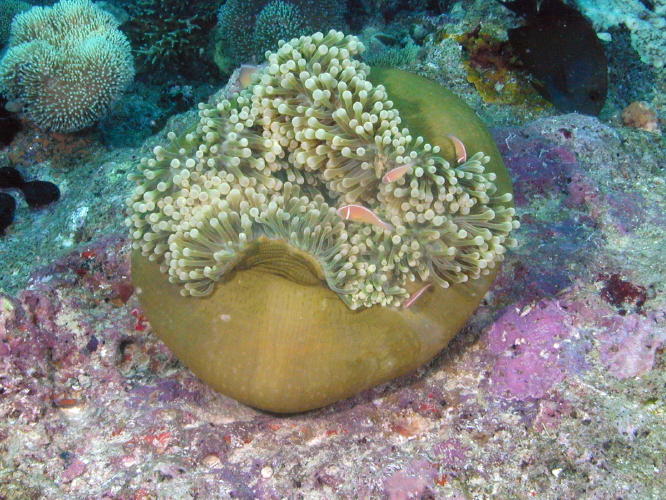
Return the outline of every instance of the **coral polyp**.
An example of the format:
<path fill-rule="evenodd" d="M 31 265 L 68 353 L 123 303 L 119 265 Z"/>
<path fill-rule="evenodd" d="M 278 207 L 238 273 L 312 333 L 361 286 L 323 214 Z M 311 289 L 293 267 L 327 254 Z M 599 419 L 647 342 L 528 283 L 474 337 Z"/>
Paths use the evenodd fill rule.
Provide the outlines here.
<path fill-rule="evenodd" d="M 364 48 L 357 38 L 332 31 L 282 42 L 276 52 L 267 53 L 268 65 L 256 74 L 252 86 L 229 99 L 199 106 L 199 124 L 181 138 L 170 132 L 170 145 L 155 148 L 152 156 L 141 159 L 137 188 L 128 203 L 134 248 L 159 265 L 171 283 L 180 285 L 182 295 L 206 296 L 212 292 L 216 284 L 249 256 L 259 241 L 279 240 L 311 257 L 319 265 L 323 280 L 351 308 L 410 305 L 411 282 L 447 287 L 489 274 L 514 242 L 509 233 L 518 225 L 509 192 L 498 189 L 495 173 L 485 170 L 491 157 L 480 151 L 468 157 L 460 139 L 450 139 L 458 154 L 449 163 L 439 148 L 406 128 L 385 87 L 369 80 L 370 68 L 355 58 Z"/>

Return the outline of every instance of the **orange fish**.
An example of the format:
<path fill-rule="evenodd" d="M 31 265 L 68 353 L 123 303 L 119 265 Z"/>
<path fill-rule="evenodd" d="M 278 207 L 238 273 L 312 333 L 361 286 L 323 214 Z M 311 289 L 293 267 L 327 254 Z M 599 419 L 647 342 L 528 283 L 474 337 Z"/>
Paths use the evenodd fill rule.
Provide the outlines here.
<path fill-rule="evenodd" d="M 414 304 L 418 298 L 420 298 L 422 294 L 432 286 L 432 283 L 428 283 L 422 287 L 409 297 L 405 303 L 403 304 L 403 308 L 408 308 Z"/>
<path fill-rule="evenodd" d="M 338 208 L 337 213 L 342 219 L 371 224 L 381 227 L 392 232 L 393 228 L 392 225 L 383 221 L 371 210 L 361 205 L 351 204 Z"/>
<path fill-rule="evenodd" d="M 240 70 L 238 78 L 239 83 L 242 89 L 249 87 L 252 82 L 254 74 L 259 70 L 259 66 L 253 65 L 248 65 L 244 64 L 240 66 Z"/>
<path fill-rule="evenodd" d="M 466 149 L 463 143 L 460 139 L 453 135 L 449 134 L 448 137 L 452 142 L 454 146 L 457 162 L 460 164 L 466 162 L 467 158 L 467 154 Z"/>
<path fill-rule="evenodd" d="M 387 183 L 393 182 L 399 179 L 405 175 L 410 168 L 411 167 L 407 165 L 402 165 L 404 166 L 399 166 L 392 169 L 383 176 L 382 182 Z"/>

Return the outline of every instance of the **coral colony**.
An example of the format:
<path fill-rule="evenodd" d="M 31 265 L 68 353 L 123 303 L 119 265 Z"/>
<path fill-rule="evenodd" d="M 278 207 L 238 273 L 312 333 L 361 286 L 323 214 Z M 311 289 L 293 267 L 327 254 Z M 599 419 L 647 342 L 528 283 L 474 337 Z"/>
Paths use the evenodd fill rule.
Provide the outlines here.
<path fill-rule="evenodd" d="M 418 297 L 409 295 L 405 286 L 410 280 L 445 287 L 487 275 L 514 242 L 509 233 L 518 226 L 509 193 L 497 192 L 494 174 L 485 172 L 484 165 L 490 159 L 480 151 L 468 159 L 463 143 L 452 137 L 458 159 L 454 166 L 438 155 L 440 149 L 400 127 L 401 118 L 382 85 L 373 86 L 367 79 L 369 68 L 354 57 L 364 50 L 357 38 L 333 30 L 281 43 L 277 52 L 267 54 L 268 65 L 255 76 L 254 85 L 231 98 L 200 106 L 198 126 L 181 137 L 169 132 L 170 146 L 154 148 L 152 156 L 141 159 L 138 186 L 130 200 L 133 247 L 160 265 L 172 283 L 181 285 L 183 295 L 203 296 L 211 293 L 216 282 L 237 265 L 249 249 L 263 239 L 280 239 L 312 256 L 320 264 L 327 284 L 350 308 L 409 305 Z"/>
<path fill-rule="evenodd" d="M 10 100 L 20 104 L 26 116 L 40 128 L 61 132 L 73 132 L 92 125 L 107 112 L 110 106 L 122 93 L 133 79 L 134 70 L 130 47 L 126 37 L 117 28 L 119 24 L 112 15 L 95 6 L 88 0 L 63 0 L 52 7 L 35 7 L 14 17 L 7 52 L 0 62 L 0 92 Z"/>
<path fill-rule="evenodd" d="M 343 16 L 344 10 L 337 0 L 294 0 L 290 1 L 274 0 L 228 0 L 219 8 L 218 23 L 214 39 L 216 60 L 223 72 L 243 63 L 249 62 L 254 58 L 261 61 L 266 50 L 273 50 L 280 39 L 286 40 L 318 31 L 326 32 L 330 29 L 341 29 L 345 24 Z M 243 22 L 239 23 L 240 18 Z"/>

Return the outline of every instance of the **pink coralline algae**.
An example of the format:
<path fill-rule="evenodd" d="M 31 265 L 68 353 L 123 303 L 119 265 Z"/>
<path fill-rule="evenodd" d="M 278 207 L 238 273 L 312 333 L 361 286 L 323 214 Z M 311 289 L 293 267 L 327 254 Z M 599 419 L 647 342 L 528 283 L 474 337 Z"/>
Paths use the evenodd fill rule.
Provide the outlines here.
<path fill-rule="evenodd" d="M 571 180 L 567 187 L 568 196 L 565 201 L 566 206 L 570 208 L 586 208 L 590 210 L 594 210 L 599 201 L 599 190 L 591 179 L 587 178 L 583 172 L 576 172 L 572 174 Z"/>
<path fill-rule="evenodd" d="M 576 335 L 566 311 L 558 301 L 550 300 L 523 307 L 512 306 L 494 323 L 487 334 L 488 347 L 493 359 L 490 377 L 491 391 L 501 395 L 507 394 L 518 399 L 540 398 L 552 387 L 563 380 L 570 371 L 578 371 L 585 366 L 580 345 L 571 342 Z"/>
<path fill-rule="evenodd" d="M 404 468 L 394 473 L 385 481 L 384 486 L 385 492 L 389 500 L 405 500 L 419 498 L 423 498 L 429 494 L 432 495 L 432 491 L 430 487 L 435 481 L 437 474 L 437 468 L 430 462 L 423 460 L 416 460 L 408 465 Z"/>
<path fill-rule="evenodd" d="M 470 450 L 460 440 L 453 438 L 441 442 L 435 445 L 430 453 L 431 457 L 437 460 L 437 461 L 448 469 L 453 468 L 461 468 L 465 463 L 467 458 L 466 453 Z"/>
<path fill-rule="evenodd" d="M 556 196 L 565 190 L 572 174 L 580 168 L 574 153 L 562 146 L 556 144 L 535 132 L 528 132 L 516 127 L 498 129 L 493 133 L 504 161 L 512 176 L 516 205 L 521 206 L 534 202 L 535 197 Z"/>
<path fill-rule="evenodd" d="M 634 231 L 642 224 L 651 218 L 653 223 L 659 223 L 655 215 L 646 213 L 644 208 L 647 201 L 640 193 L 630 193 L 616 192 L 610 196 L 603 194 L 597 186 L 595 181 L 581 171 L 573 173 L 567 188 L 568 195 L 564 201 L 564 205 L 569 209 L 581 211 L 589 216 L 590 222 L 596 225 L 611 227 L 616 231 L 625 235 Z"/>
<path fill-rule="evenodd" d="M 85 463 L 78 459 L 74 459 L 69 466 L 67 466 L 63 474 L 63 480 L 66 482 L 70 482 L 77 477 L 81 476 L 85 472 L 86 468 Z"/>
<path fill-rule="evenodd" d="M 666 330 L 655 328 L 655 317 L 647 318 L 633 314 L 628 316 L 614 316 L 602 318 L 600 322 L 603 328 L 598 337 L 600 342 L 600 356 L 603 366 L 614 376 L 621 379 L 643 375 L 652 369 L 655 362 L 656 351 L 666 342 Z"/>
<path fill-rule="evenodd" d="M 539 408 L 533 424 L 534 429 L 538 431 L 556 429 L 560 424 L 562 418 L 569 417 L 573 414 L 573 406 L 568 402 L 557 397 L 553 397 L 552 399 L 542 399 L 539 403 Z"/>

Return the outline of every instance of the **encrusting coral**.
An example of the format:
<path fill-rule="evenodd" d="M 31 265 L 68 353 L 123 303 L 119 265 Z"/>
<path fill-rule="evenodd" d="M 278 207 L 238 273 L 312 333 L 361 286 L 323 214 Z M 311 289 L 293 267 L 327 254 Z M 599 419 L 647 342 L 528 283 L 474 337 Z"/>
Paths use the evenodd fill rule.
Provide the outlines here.
<path fill-rule="evenodd" d="M 181 286 L 181 295 L 210 295 L 215 285 L 265 241 L 280 240 L 312 257 L 319 264 L 326 283 L 351 308 L 410 305 L 424 289 L 409 295 L 408 282 L 447 287 L 489 274 L 515 240 L 508 235 L 518 225 L 509 192 L 498 191 L 494 174 L 484 170 L 489 157 L 480 151 L 468 158 L 462 141 L 450 137 L 458 157 L 453 165 L 439 155 L 441 149 L 401 128 L 401 117 L 383 86 L 368 81 L 369 67 L 354 58 L 364 47 L 356 38 L 333 30 L 281 43 L 277 52 L 267 53 L 268 65 L 255 76 L 254 85 L 231 98 L 200 106 L 198 126 L 182 137 L 169 133 L 170 145 L 155 148 L 151 157 L 141 159 L 138 186 L 128 203 L 134 248 L 161 266 L 171 282 Z"/>
<path fill-rule="evenodd" d="M 62 132 L 72 132 L 92 125 L 99 119 L 133 79 L 134 69 L 129 43 L 124 35 L 117 29 L 118 23 L 113 16 L 97 7 L 89 0 L 62 0 L 51 7 L 35 7 L 14 17 L 8 50 L 0 62 L 0 91 L 10 100 L 20 102 L 27 117 L 41 128 Z"/>

